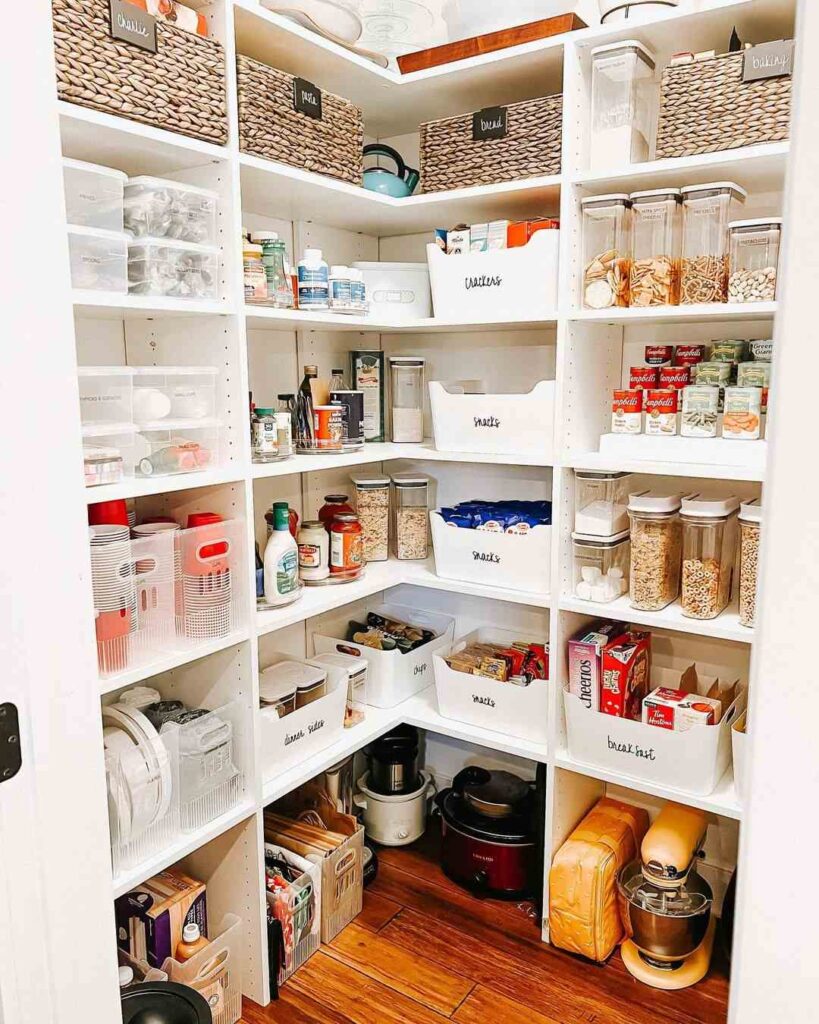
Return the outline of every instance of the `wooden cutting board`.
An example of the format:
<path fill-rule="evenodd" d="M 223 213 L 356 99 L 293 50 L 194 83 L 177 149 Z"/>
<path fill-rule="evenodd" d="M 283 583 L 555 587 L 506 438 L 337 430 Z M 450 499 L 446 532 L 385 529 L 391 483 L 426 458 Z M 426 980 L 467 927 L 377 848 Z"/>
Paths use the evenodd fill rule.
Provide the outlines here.
<path fill-rule="evenodd" d="M 510 47 L 588 27 L 576 14 L 571 13 L 540 20 L 495 32 L 461 40 L 397 57 L 397 63 L 402 74 L 430 68 Z"/>

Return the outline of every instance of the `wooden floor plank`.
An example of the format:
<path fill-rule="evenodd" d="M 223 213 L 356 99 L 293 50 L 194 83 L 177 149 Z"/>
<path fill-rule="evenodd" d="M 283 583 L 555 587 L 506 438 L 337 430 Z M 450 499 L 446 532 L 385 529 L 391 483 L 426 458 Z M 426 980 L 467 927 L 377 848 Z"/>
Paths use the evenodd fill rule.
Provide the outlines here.
<path fill-rule="evenodd" d="M 402 909 L 399 904 L 375 893 L 370 889 L 366 889 L 364 893 L 363 910 L 356 919 L 356 924 L 376 933 L 387 924 Z"/>
<path fill-rule="evenodd" d="M 242 1019 L 238 1024 L 352 1024 L 350 1018 L 325 1005 L 288 983 L 280 991 L 280 998 L 264 1008 L 245 999 L 243 1003 Z"/>
<path fill-rule="evenodd" d="M 452 1020 L 462 1024 L 536 1024 L 564 1024 L 564 1019 L 534 1012 L 530 1009 L 482 986 L 477 986 L 453 1015 Z"/>

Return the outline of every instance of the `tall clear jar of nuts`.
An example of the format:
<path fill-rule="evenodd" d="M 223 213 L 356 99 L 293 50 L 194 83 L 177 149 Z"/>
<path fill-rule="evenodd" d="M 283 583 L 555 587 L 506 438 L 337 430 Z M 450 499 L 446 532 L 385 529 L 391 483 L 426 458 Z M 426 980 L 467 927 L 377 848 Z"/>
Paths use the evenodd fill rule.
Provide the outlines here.
<path fill-rule="evenodd" d="M 390 480 L 388 476 L 350 477 L 356 489 L 356 504 L 358 516 L 363 530 L 363 542 L 365 562 L 383 561 L 389 558 L 390 486 Z"/>
<path fill-rule="evenodd" d="M 774 301 L 776 297 L 777 273 L 782 222 L 781 218 L 764 218 L 732 222 L 730 226 L 730 255 L 729 302 L 739 302 Z"/>
<path fill-rule="evenodd" d="M 630 270 L 630 306 L 637 307 L 679 304 L 680 256 L 680 206 L 682 198 L 680 189 L 670 188 L 631 193 L 632 211 L 632 258 Z"/>
<path fill-rule="evenodd" d="M 395 554 L 398 559 L 426 559 L 428 555 L 428 490 L 429 478 L 417 475 L 392 475 L 394 490 L 394 536 Z"/>
<path fill-rule="evenodd" d="M 678 597 L 680 580 L 681 538 L 682 530 L 679 512 L 681 505 L 680 495 L 647 491 L 630 494 L 628 508 L 631 530 L 631 554 L 629 584 L 631 606 L 639 610 L 656 611 L 665 607 Z"/>
<path fill-rule="evenodd" d="M 739 205 L 744 204 L 747 194 L 744 189 L 732 182 L 721 182 L 708 184 L 682 187 L 682 246 L 680 304 L 722 303 L 727 302 L 729 266 L 729 224 L 731 217 L 737 214 Z"/>
<path fill-rule="evenodd" d="M 581 202 L 583 226 L 583 261 L 582 302 L 583 308 L 598 309 L 629 306 L 630 227 L 630 199 L 625 193 L 584 198 Z"/>
<path fill-rule="evenodd" d="M 706 498 L 699 495 L 682 499 L 681 514 L 683 533 L 681 604 L 684 616 L 697 619 L 711 619 L 720 614 L 729 603 L 737 543 L 737 515 L 739 500 L 733 496 Z"/>
<path fill-rule="evenodd" d="M 742 626 L 754 627 L 761 537 L 762 510 L 760 499 L 741 504 L 739 514 L 740 542 L 739 621 Z"/>

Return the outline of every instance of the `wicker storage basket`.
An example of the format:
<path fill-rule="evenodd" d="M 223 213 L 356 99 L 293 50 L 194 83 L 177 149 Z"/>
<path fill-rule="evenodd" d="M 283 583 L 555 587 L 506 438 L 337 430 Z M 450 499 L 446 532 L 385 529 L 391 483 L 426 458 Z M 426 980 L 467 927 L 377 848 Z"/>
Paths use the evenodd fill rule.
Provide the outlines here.
<path fill-rule="evenodd" d="M 224 49 L 217 41 L 190 33 L 158 20 L 156 24 L 157 50 L 154 54 L 113 38 L 109 31 L 109 0 L 52 0 L 55 52 L 59 99 L 217 144 L 227 143 L 226 70 Z"/>
<path fill-rule="evenodd" d="M 471 113 L 420 125 L 420 155 L 422 190 L 426 193 L 471 186 L 491 184 L 537 176 L 559 174 L 561 168 L 562 121 L 562 95 L 558 94 L 507 105 L 507 133 L 505 137 L 478 141 L 473 140 L 473 114 Z"/>
<path fill-rule="evenodd" d="M 688 156 L 784 140 L 788 139 L 791 107 L 791 76 L 743 82 L 743 52 L 720 55 L 710 59 L 667 66 L 663 72 L 656 152 L 656 159 Z"/>
<path fill-rule="evenodd" d="M 245 153 L 273 160 L 360 185 L 363 177 L 363 119 L 361 111 L 350 102 L 322 90 L 322 117 L 317 119 L 294 109 L 294 77 L 245 56 L 238 56 L 237 64 L 240 149 Z"/>

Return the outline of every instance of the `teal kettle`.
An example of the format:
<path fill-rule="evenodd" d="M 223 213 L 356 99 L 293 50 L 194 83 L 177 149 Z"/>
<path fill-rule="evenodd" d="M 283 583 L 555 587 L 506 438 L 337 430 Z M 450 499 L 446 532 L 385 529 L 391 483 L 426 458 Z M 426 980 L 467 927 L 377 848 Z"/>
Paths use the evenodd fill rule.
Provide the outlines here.
<path fill-rule="evenodd" d="M 364 170 L 363 185 L 365 189 L 398 198 L 410 197 L 420 181 L 420 172 L 406 166 L 400 154 L 390 146 L 378 142 L 364 147 L 364 156 L 383 156 L 392 160 L 396 167 L 395 171 L 386 168 L 374 167 Z"/>

